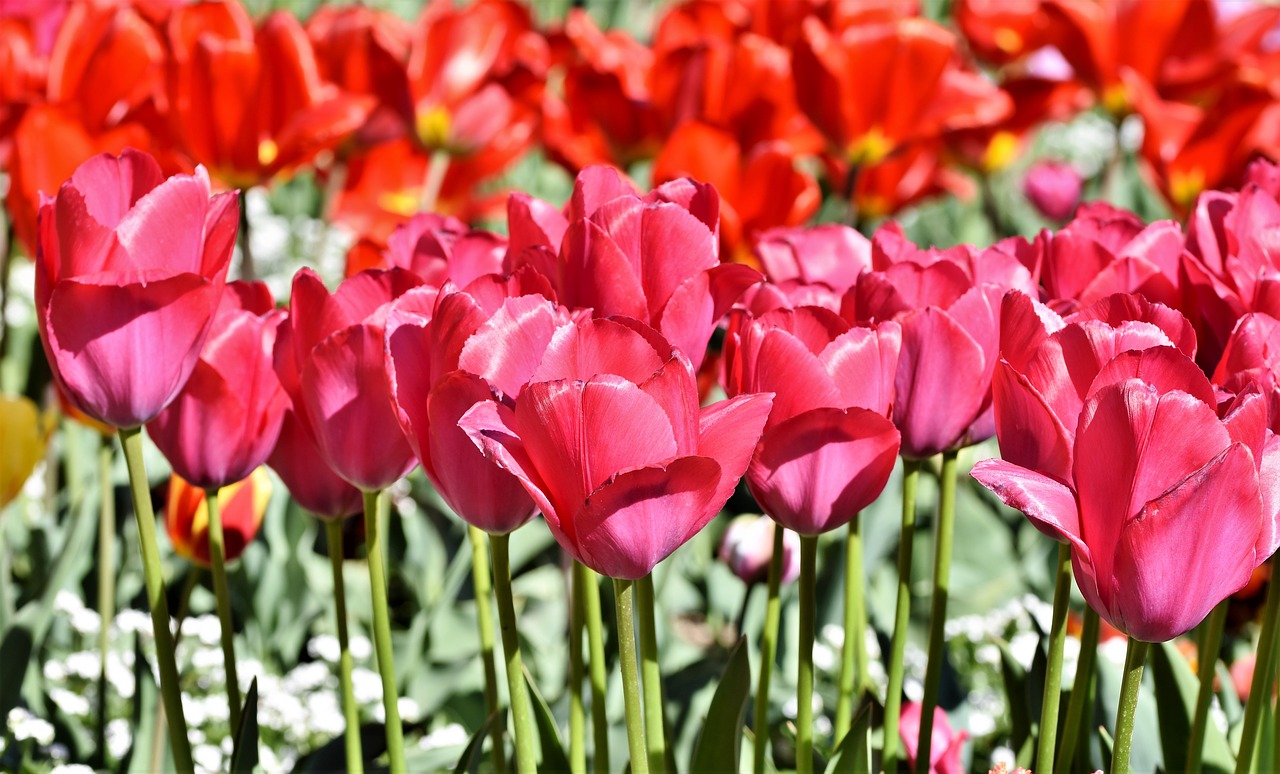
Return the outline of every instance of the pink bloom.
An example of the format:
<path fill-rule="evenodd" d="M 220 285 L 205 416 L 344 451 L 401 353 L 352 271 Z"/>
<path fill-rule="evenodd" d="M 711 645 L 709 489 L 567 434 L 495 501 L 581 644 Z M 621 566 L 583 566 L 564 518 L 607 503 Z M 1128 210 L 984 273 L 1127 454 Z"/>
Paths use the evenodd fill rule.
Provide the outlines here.
<path fill-rule="evenodd" d="M 1280 444 L 1268 429 L 1266 399 L 1256 392 L 1246 393 L 1227 405 L 1220 419 L 1214 390 L 1188 356 L 1171 346 L 1119 352 L 1101 368 L 1085 395 L 1076 429 L 1070 478 L 1065 482 L 1003 460 L 986 460 L 975 466 L 972 475 L 1009 505 L 1022 511 L 1044 533 L 1070 545 L 1076 581 L 1088 603 L 1107 621 L 1134 638 L 1155 642 L 1168 640 L 1194 627 L 1217 603 L 1246 584 L 1255 568 L 1268 558 L 1280 543 L 1277 514 L 1280 503 Z"/>
<path fill-rule="evenodd" d="M 212 196 L 205 170 L 164 179 L 154 158 L 128 148 L 119 158 L 101 154 L 82 164 L 53 198 L 44 197 L 40 206 L 36 282 L 38 323 L 44 348 L 56 380 L 71 404 L 93 418 L 118 427 L 136 427 L 151 420 L 176 397 L 194 369 L 222 294 L 239 218 L 235 193 Z"/>
<path fill-rule="evenodd" d="M 430 213 L 420 213 L 400 226 L 389 237 L 385 256 L 389 266 L 404 268 L 414 272 L 429 285 L 440 287 L 450 280 L 463 287 L 478 277 L 488 274 L 502 273 L 508 241 L 501 236 L 487 231 L 471 230 L 456 218 Z"/>
<path fill-rule="evenodd" d="M 335 473 L 321 456 L 318 448 L 308 429 L 298 417 L 292 408 L 285 413 L 278 439 L 267 463 L 280 477 L 293 499 L 320 519 L 338 519 L 361 513 L 363 508 L 363 499 L 360 491 Z"/>
<path fill-rule="evenodd" d="M 930 750 L 930 760 L 929 773 L 934 774 L 964 774 L 965 770 L 961 757 L 964 745 L 968 738 L 968 732 L 964 730 L 957 731 L 952 728 L 944 710 L 935 707 Z M 902 707 L 899 729 L 904 746 L 909 767 L 914 771 L 918 750 L 918 744 L 923 706 L 918 702 L 908 702 Z"/>
<path fill-rule="evenodd" d="M 787 530 L 768 517 L 749 514 L 743 514 L 734 518 L 722 536 L 718 556 L 743 582 L 749 584 L 762 583 L 767 580 L 769 566 L 773 556 L 774 530 L 784 530 L 783 539 L 784 550 L 781 583 L 790 583 L 798 578 L 800 544 L 799 535 L 793 531 Z"/>
<path fill-rule="evenodd" d="M 699 531 L 723 507 L 746 468 L 769 411 L 771 395 L 744 396 L 699 409 L 696 376 L 687 357 L 642 323 L 624 318 L 587 320 L 558 329 L 530 381 L 511 406 L 493 401 L 480 401 L 459 423 L 488 457 L 515 475 L 541 509 L 555 538 L 569 554 L 598 572 L 615 578 L 638 579 Z M 522 357 L 519 346 L 510 346 L 509 357 Z"/>
<path fill-rule="evenodd" d="M 147 425 L 148 433 L 180 477 L 200 488 L 217 488 L 239 481 L 265 462 L 276 443 L 288 399 L 273 368 L 272 357 L 277 327 L 286 314 L 276 309 L 267 285 L 236 282 L 229 284 L 195 369 L 177 399 Z"/>
<path fill-rule="evenodd" d="M 775 308 L 807 305 L 825 307 L 838 312 L 844 292 L 855 284 L 860 273 L 871 267 L 871 246 L 869 240 L 850 227 L 836 223 L 804 228 L 774 228 L 763 233 L 755 240 L 753 253 L 764 269 L 767 281 L 753 287 L 744 299 L 744 305 L 756 316 Z"/>
<path fill-rule="evenodd" d="M 902 329 L 894 322 L 884 322 L 878 328 L 852 327 L 832 311 L 816 307 L 801 307 L 795 310 L 779 309 L 757 318 L 735 323 L 736 332 L 726 339 L 725 356 L 726 391 L 732 396 L 754 393 L 775 393 L 773 407 L 747 472 L 748 487 L 767 514 L 791 530 L 810 535 L 837 529 L 877 498 L 885 485 L 898 455 L 900 434 L 888 416 L 892 411 Z"/>
<path fill-rule="evenodd" d="M 1024 182 L 1024 191 L 1027 198 L 1042 215 L 1050 220 L 1059 222 L 1069 220 L 1080 200 L 1083 187 L 1083 178 L 1073 165 L 1063 162 L 1043 161 L 1033 165 L 1028 172 Z"/>
<path fill-rule="evenodd" d="M 1280 321 L 1266 314 L 1250 313 L 1240 319 L 1230 337 L 1212 378 L 1214 385 L 1233 395 L 1240 394 L 1255 385 L 1268 399 L 1270 427 L 1274 433 L 1280 425 Z"/>

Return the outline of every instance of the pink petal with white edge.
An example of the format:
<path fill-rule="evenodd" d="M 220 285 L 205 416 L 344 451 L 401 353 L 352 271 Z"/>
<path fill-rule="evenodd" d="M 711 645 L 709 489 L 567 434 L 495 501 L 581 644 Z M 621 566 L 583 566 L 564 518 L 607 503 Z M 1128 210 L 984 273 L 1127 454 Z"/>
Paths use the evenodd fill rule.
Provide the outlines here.
<path fill-rule="evenodd" d="M 835 385 L 842 392 L 840 406 L 866 408 L 887 416 L 892 409 L 897 366 L 901 345 L 901 328 L 896 322 L 887 321 L 874 328 L 855 327 L 836 337 L 821 351 L 820 358 Z"/>
<path fill-rule="evenodd" d="M 106 153 L 93 157 L 77 168 L 63 188 L 74 188 L 83 194 L 88 214 L 104 227 L 114 229 L 139 199 L 164 181 L 164 175 L 157 161 L 150 155 L 132 148 L 126 148 L 118 158 Z"/>
<path fill-rule="evenodd" d="M 647 337 L 633 327 L 620 321 L 607 319 L 592 319 L 576 325 L 564 325 L 555 331 L 543 354 L 542 359 L 529 381 L 539 382 L 569 379 L 584 381 L 598 374 L 614 374 L 636 383 L 642 382 L 659 370 L 670 357 L 669 347 L 660 351 L 654 347 L 658 337 Z"/>
<path fill-rule="evenodd" d="M 1060 316 L 1022 291 L 1013 290 L 1006 293 L 1001 302 L 999 355 L 1018 371 L 1025 371 L 1029 362 L 1050 335 L 1061 329 L 1065 324 Z"/>
<path fill-rule="evenodd" d="M 772 394 L 752 394 L 718 402 L 702 410 L 699 423 L 698 455 L 715 459 L 721 468 L 721 479 L 715 490 L 714 505 L 718 509 L 726 503 L 746 470 L 754 450 L 763 432 L 774 398 Z"/>
<path fill-rule="evenodd" d="M 202 273 L 202 255 L 206 213 L 209 207 L 210 188 L 207 177 L 178 175 L 168 179 L 139 199 L 117 226 L 116 235 L 127 256 L 127 264 L 107 267 L 113 269 L 149 269 L 174 273 L 185 272 Z"/>
<path fill-rule="evenodd" d="M 533 378 L 556 331 L 569 324 L 567 315 L 541 296 L 524 296 L 510 299 L 466 340 L 458 359 L 458 368 L 482 377 L 506 396 L 514 396 Z"/>
<path fill-rule="evenodd" d="M 1039 473 L 1000 459 L 986 459 L 974 465 L 970 475 L 1009 506 L 1023 513 L 1040 532 L 1055 540 L 1071 544 L 1074 550 L 1089 554 L 1089 548 L 1083 543 L 1075 495 L 1067 486 Z"/>
<path fill-rule="evenodd" d="M 1217 399 L 1212 385 L 1192 360 L 1173 347 L 1154 347 L 1146 349 L 1124 352 L 1117 355 L 1099 371 L 1089 388 L 1089 395 L 1109 385 L 1136 378 L 1151 386 L 1161 395 L 1171 392 L 1183 392 L 1208 406 L 1217 406 Z"/>
<path fill-rule="evenodd" d="M 801 341 L 782 329 L 775 329 L 764 332 L 758 348 L 752 372 L 745 375 L 743 388 L 752 392 L 775 393 L 774 408 L 769 420 L 769 427 L 809 410 L 827 406 L 839 406 L 842 402 L 842 396 L 824 365 Z"/>

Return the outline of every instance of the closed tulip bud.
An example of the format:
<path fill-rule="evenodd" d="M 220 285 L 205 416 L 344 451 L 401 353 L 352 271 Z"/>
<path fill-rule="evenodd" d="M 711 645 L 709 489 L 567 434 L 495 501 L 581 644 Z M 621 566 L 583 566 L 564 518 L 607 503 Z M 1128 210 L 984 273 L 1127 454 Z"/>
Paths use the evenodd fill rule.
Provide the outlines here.
<path fill-rule="evenodd" d="M 930 760 L 928 771 L 932 774 L 962 774 L 966 771 L 962 759 L 963 747 L 969 736 L 967 731 L 953 729 L 948 720 L 945 711 L 940 708 L 935 708 L 930 749 Z M 913 771 L 915 767 L 923 706 L 918 702 L 908 702 L 902 709 L 899 729 L 909 766 Z"/>
<path fill-rule="evenodd" d="M 1083 191 L 1083 178 L 1073 165 L 1061 162 L 1043 161 L 1035 164 L 1028 172 L 1024 182 L 1024 193 L 1033 206 L 1046 218 L 1052 221 L 1061 222 L 1070 218 L 1079 202 Z"/>
<path fill-rule="evenodd" d="M 226 562 L 238 559 L 258 533 L 273 489 L 270 477 L 265 468 L 259 467 L 243 480 L 220 489 L 218 496 L 219 511 L 223 524 Z M 210 566 L 208 523 L 208 509 L 205 491 L 174 474 L 170 481 L 165 510 L 165 524 L 176 553 L 206 568 Z"/>
<path fill-rule="evenodd" d="M 719 558 L 746 584 L 763 583 L 767 578 L 769 565 L 773 557 L 774 531 L 784 528 L 766 516 L 743 514 L 733 519 L 723 535 L 719 549 Z M 784 584 L 793 582 L 800 574 L 799 560 L 800 542 L 798 533 L 785 529 L 783 539 L 784 549 L 781 580 Z"/>

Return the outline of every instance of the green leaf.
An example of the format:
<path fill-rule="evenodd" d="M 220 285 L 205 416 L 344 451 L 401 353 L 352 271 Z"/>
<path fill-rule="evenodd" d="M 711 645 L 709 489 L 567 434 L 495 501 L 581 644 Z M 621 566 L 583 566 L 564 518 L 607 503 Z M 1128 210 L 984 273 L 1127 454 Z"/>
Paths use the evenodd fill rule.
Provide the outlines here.
<path fill-rule="evenodd" d="M 742 733 L 751 685 L 751 674 L 746 637 L 740 638 L 732 651 L 709 708 L 690 762 L 689 771 L 737 770 L 742 741 Z"/>
<path fill-rule="evenodd" d="M 532 679 L 527 667 L 523 671 L 533 703 L 535 718 L 541 742 L 542 756 L 537 770 L 551 772 L 568 772 L 571 768 L 561 740 L 556 722 L 547 703 Z"/>
<path fill-rule="evenodd" d="M 14 666 L 5 668 L 0 679 L 0 717 L 7 717 L 10 710 L 17 705 L 33 651 L 34 637 L 29 627 L 23 624 L 15 624 L 4 635 L 0 643 L 0 663 Z"/>
<path fill-rule="evenodd" d="M 871 711 L 871 705 L 867 704 L 862 708 L 849 731 L 836 749 L 825 770 L 825 774 L 872 774 Z"/>
<path fill-rule="evenodd" d="M 506 708 L 501 707 L 490 715 L 471 737 L 454 769 L 454 774 L 473 774 L 477 771 L 483 756 L 484 744 L 494 723 L 500 722 L 506 713 Z"/>
<path fill-rule="evenodd" d="M 1156 703 L 1165 767 L 1168 771 L 1186 770 L 1187 747 L 1199 684 L 1186 661 L 1171 643 L 1165 642 L 1152 649 L 1150 662 L 1156 697 Z M 1216 724 L 1209 718 L 1205 730 L 1202 770 L 1208 772 L 1230 772 L 1234 770 L 1234 757 Z"/>
<path fill-rule="evenodd" d="M 240 722 L 235 734 L 235 742 L 230 771 L 252 773 L 258 764 L 259 758 L 258 744 L 259 740 L 259 729 L 257 717 L 258 692 L 256 676 L 252 681 L 245 698 L 245 702 L 241 712 Z"/>

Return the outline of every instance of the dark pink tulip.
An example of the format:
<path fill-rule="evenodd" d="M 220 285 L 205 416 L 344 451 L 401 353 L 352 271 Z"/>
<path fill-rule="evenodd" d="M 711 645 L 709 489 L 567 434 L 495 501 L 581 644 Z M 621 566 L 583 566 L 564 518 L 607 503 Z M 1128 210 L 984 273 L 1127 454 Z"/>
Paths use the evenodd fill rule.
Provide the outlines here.
<path fill-rule="evenodd" d="M 869 240 L 854 229 L 840 224 L 826 224 L 807 228 L 777 228 L 762 232 L 754 243 L 753 252 L 764 270 L 766 281 L 749 289 L 742 303 L 756 317 L 775 308 L 792 308 L 800 306 L 819 306 L 839 311 L 843 294 L 856 282 L 860 272 L 871 268 L 871 248 Z"/>
<path fill-rule="evenodd" d="M 388 239 L 388 247 L 385 254 L 389 265 L 410 270 L 416 274 L 429 285 L 441 287 L 449 280 L 462 287 L 483 275 L 501 273 L 507 249 L 507 240 L 501 236 L 487 231 L 471 230 L 456 218 L 430 213 L 420 213 L 397 228 Z"/>
<path fill-rule="evenodd" d="M 338 476 L 321 456 L 308 428 L 298 418 L 293 409 L 288 409 L 285 414 L 278 439 L 267 463 L 280 477 L 294 500 L 317 517 L 324 519 L 337 519 L 361 513 L 363 502 L 360 490 Z"/>
<path fill-rule="evenodd" d="M 99 155 L 81 165 L 53 198 L 44 197 L 39 209 L 36 284 L 37 319 L 44 349 L 58 384 L 72 405 L 92 418 L 119 427 L 136 427 L 151 420 L 176 397 L 195 367 L 223 291 L 238 224 L 237 198 L 234 192 L 211 197 L 209 178 L 203 169 L 165 179 L 155 159 L 128 148 L 119 158 Z"/>
<path fill-rule="evenodd" d="M 558 329 L 529 382 L 512 406 L 492 401 L 480 401 L 459 423 L 491 460 L 516 475 L 541 509 L 555 538 L 568 553 L 598 572 L 615 578 L 638 579 L 699 531 L 723 507 L 746 468 L 770 409 L 771 395 L 744 396 L 699 409 L 696 375 L 687 357 L 650 328 L 632 319 L 589 319 Z M 513 341 L 511 357 L 524 357 Z"/>
<path fill-rule="evenodd" d="M 321 456 L 340 477 L 364 491 L 382 490 L 406 474 L 415 464 L 414 454 L 402 435 L 390 398 L 384 368 L 384 341 L 386 317 L 393 301 L 422 282 L 416 275 L 402 269 L 364 271 L 344 281 L 337 291 L 331 295 L 314 272 L 304 268 L 294 276 L 288 328 L 280 330 L 276 346 L 276 370 L 290 395 L 297 416 L 315 441 Z"/>
<path fill-rule="evenodd" d="M 900 434 L 890 419 L 902 332 L 896 322 L 884 322 L 877 328 L 853 327 L 833 312 L 817 307 L 775 310 L 759 318 L 735 324 L 736 332 L 726 339 L 725 356 L 726 392 L 732 396 L 754 393 L 774 393 L 773 408 L 746 475 L 749 488 L 766 513 L 787 528 L 808 536 L 839 528 L 878 497 L 887 482 L 899 452 Z"/>
<path fill-rule="evenodd" d="M 1065 221 L 1071 217 L 1080 201 L 1083 188 L 1083 178 L 1073 165 L 1065 162 L 1044 161 L 1035 164 L 1030 168 L 1024 181 L 1024 193 L 1037 211 L 1050 220 L 1058 222 Z"/>
<path fill-rule="evenodd" d="M 768 517 L 754 514 L 742 514 L 733 519 L 723 534 L 718 552 L 719 558 L 746 584 L 764 583 L 767 579 L 769 566 L 773 555 L 774 531 L 784 528 Z M 800 540 L 798 533 L 784 529 L 783 540 L 783 558 L 781 582 L 785 584 L 795 581 L 799 575 Z"/>
<path fill-rule="evenodd" d="M 1225 349 L 1212 378 L 1213 384 L 1231 395 L 1237 395 L 1255 387 L 1269 398 L 1269 424 L 1273 433 L 1280 425 L 1280 321 L 1266 314 L 1250 313 L 1241 318 L 1227 341 Z"/>
<path fill-rule="evenodd" d="M 1274 552 L 1280 539 L 1276 513 L 1280 505 L 1280 442 L 1267 428 L 1267 400 L 1254 390 L 1225 405 L 1220 418 L 1212 387 L 1190 358 L 1172 346 L 1120 352 L 1098 372 L 1087 393 L 1078 420 L 1070 478 L 1065 482 L 1003 460 L 982 460 L 972 475 L 1011 506 L 1022 511 L 1041 532 L 1070 545 L 1076 581 L 1087 601 L 1111 624 L 1138 640 L 1166 641 L 1194 627 L 1221 600 L 1245 585 L 1254 570 Z"/>
<path fill-rule="evenodd" d="M 902 347 L 897 370 L 893 419 L 902 434 L 901 454 L 906 458 L 921 459 L 988 438 L 995 432 L 991 412 L 991 380 L 998 357 L 1000 299 L 1009 288 L 1034 292 L 1027 268 L 1010 252 L 992 247 L 982 251 L 965 244 L 945 250 L 919 248 L 907 240 L 896 223 L 880 228 L 872 239 L 872 270 L 861 274 L 856 285 L 845 296 L 841 314 L 851 321 L 897 321 L 902 327 Z"/>
<path fill-rule="evenodd" d="M 525 198 L 514 199 L 509 206 L 512 266 L 528 264 L 550 277 L 560 303 L 572 309 L 591 309 L 597 317 L 624 316 L 637 319 L 657 329 L 699 368 L 716 325 L 746 288 L 761 279 L 757 271 L 739 264 L 721 264 L 718 255 L 719 198 L 713 186 L 686 180 L 671 181 L 642 196 L 616 169 L 590 166 L 579 174 L 563 217 L 563 236 L 558 244 L 549 241 L 562 227 L 552 211 Z"/>
<path fill-rule="evenodd" d="M 958 731 L 952 728 L 944 710 L 935 707 L 930 750 L 930 764 L 928 770 L 931 774 L 962 774 L 966 771 L 962 758 L 964 745 L 968 738 L 968 732 L 962 729 Z M 907 702 L 902 709 L 899 729 L 909 766 L 914 770 L 917 754 L 923 706 L 918 702 Z"/>
<path fill-rule="evenodd" d="M 1101 300 L 1064 319 L 1024 293 L 1011 290 L 1002 301 L 1000 356 L 992 382 L 996 433 L 1004 460 L 1065 482 L 1070 479 L 1077 420 L 1087 392 L 1098 372 L 1120 352 L 1173 345 L 1189 358 L 1195 355 L 1196 345 L 1193 327 L 1180 313 L 1136 295 L 1115 295 Z"/>
<path fill-rule="evenodd" d="M 438 492 L 461 519 L 490 533 L 505 534 L 524 524 L 536 513 L 536 505 L 514 474 L 488 461 L 457 423 L 476 403 L 495 399 L 512 401 L 532 375 L 557 328 L 570 323 L 567 313 L 539 295 L 525 293 L 519 276 L 504 280 L 488 274 L 461 291 L 449 285 L 437 295 L 432 288 L 419 288 L 401 297 L 393 307 L 387 322 L 386 365 L 390 394 L 404 434 Z"/>
<path fill-rule="evenodd" d="M 275 445 L 289 400 L 273 367 L 273 351 L 277 328 L 286 313 L 277 310 L 265 283 L 232 282 L 226 288 L 211 331 L 189 380 L 174 401 L 147 425 L 148 433 L 179 476 L 199 488 L 219 488 L 243 479 L 265 462 Z"/>

